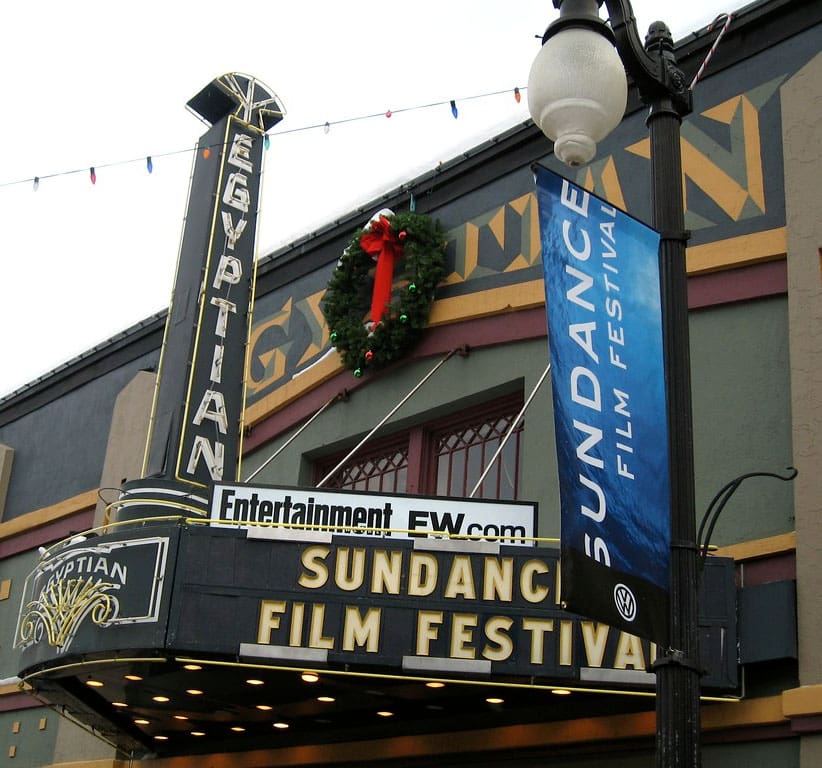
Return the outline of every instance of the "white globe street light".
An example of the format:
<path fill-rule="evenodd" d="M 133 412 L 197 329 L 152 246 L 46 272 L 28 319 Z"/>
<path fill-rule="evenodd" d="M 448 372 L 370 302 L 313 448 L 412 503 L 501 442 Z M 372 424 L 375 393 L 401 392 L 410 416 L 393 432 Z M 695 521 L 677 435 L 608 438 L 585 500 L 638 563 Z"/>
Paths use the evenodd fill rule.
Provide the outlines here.
<path fill-rule="evenodd" d="M 597 143 L 607 136 L 622 120 L 627 102 L 627 81 L 622 61 L 613 44 L 613 34 L 597 16 L 597 0 L 565 0 L 572 5 L 591 6 L 582 10 L 591 12 L 591 25 L 566 27 L 562 16 L 546 33 L 544 43 L 531 67 L 528 83 L 528 105 L 533 120 L 554 143 L 554 154 L 567 165 L 575 166 L 587 163 L 595 156 Z"/>

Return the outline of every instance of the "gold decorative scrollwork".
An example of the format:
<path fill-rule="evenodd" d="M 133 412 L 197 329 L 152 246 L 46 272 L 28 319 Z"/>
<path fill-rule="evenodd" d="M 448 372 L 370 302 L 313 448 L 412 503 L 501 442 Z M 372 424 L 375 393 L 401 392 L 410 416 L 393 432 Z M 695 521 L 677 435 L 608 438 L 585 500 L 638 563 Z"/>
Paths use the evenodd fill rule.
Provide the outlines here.
<path fill-rule="evenodd" d="M 75 578 L 52 581 L 41 591 L 39 599 L 30 601 L 26 607 L 19 624 L 19 636 L 21 644 L 28 645 L 40 642 L 44 636 L 49 645 L 65 650 L 85 617 L 89 616 L 96 625 L 103 626 L 116 617 L 119 610 L 119 601 L 108 591 L 117 588 L 116 584 L 92 579 Z"/>

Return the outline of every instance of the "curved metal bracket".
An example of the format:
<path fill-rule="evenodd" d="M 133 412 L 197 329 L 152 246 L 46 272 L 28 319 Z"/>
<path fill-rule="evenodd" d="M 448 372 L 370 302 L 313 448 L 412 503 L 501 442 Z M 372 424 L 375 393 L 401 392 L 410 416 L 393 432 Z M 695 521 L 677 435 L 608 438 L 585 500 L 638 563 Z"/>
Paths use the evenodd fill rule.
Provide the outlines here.
<path fill-rule="evenodd" d="M 677 66 L 673 50 L 673 42 L 669 28 L 661 22 L 654 22 L 650 27 L 645 45 L 641 42 L 630 0 L 604 0 L 609 15 L 610 25 L 614 33 L 617 48 L 626 70 L 636 84 L 644 103 L 649 105 L 661 98 L 669 97 L 681 118 L 692 111 L 691 94 L 684 75 Z"/>
<path fill-rule="evenodd" d="M 793 467 L 787 467 L 787 475 L 763 471 L 746 473 L 730 481 L 718 491 L 708 506 L 700 524 L 696 542 L 699 542 L 700 556 L 703 563 L 708 554 L 712 534 L 719 517 L 725 506 L 740 485 L 747 479 L 755 477 L 768 477 L 787 482 L 791 481 L 798 475 L 798 470 Z"/>

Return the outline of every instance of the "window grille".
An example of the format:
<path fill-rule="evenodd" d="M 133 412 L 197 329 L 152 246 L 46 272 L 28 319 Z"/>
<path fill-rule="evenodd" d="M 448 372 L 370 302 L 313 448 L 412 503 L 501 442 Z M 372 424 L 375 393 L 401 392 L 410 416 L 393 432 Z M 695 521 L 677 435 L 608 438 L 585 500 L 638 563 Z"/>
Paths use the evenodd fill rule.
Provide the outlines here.
<path fill-rule="evenodd" d="M 521 396 L 503 398 L 463 412 L 449 418 L 435 420 L 381 441 L 367 444 L 325 483 L 325 487 L 361 491 L 393 493 L 414 493 L 461 497 L 467 497 L 510 428 L 522 405 Z M 521 441 L 524 424 L 520 422 L 475 496 L 479 498 L 513 500 L 518 497 Z M 317 482 L 327 474 L 345 454 L 323 458 L 315 467 L 315 478 Z"/>
<path fill-rule="evenodd" d="M 405 493 L 407 486 L 408 462 L 408 445 L 395 445 L 389 447 L 373 449 L 363 456 L 355 456 L 328 480 L 325 486 L 331 488 L 390 493 Z M 327 462 L 326 472 L 331 470 L 335 463 Z"/>
<path fill-rule="evenodd" d="M 513 409 L 486 417 L 478 416 L 463 426 L 456 427 L 436 435 L 434 453 L 436 465 L 436 495 L 467 497 L 509 429 L 519 409 Z M 518 471 L 520 460 L 521 437 L 523 426 L 522 421 L 517 427 L 493 467 L 484 480 L 476 495 L 480 498 L 491 498 L 509 500 L 517 498 L 519 482 Z"/>

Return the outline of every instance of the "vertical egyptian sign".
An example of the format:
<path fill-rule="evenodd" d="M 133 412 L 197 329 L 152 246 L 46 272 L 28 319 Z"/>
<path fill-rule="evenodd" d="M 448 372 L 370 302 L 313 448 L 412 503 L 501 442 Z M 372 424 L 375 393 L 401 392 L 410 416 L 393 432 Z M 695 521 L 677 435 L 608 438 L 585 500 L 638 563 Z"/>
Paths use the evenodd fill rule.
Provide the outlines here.
<path fill-rule="evenodd" d="M 659 235 L 654 230 L 543 167 L 535 166 L 546 296 L 561 507 L 561 550 L 562 598 L 568 609 L 663 644 L 668 634 L 670 526 L 669 519 L 670 498 L 659 275 Z"/>
<path fill-rule="evenodd" d="M 254 244 L 262 151 L 262 136 L 256 136 L 234 116 L 216 125 L 225 131 L 217 147 L 220 158 L 215 211 L 200 294 L 199 315 L 190 370 L 175 471 L 177 479 L 202 485 L 236 476 L 242 415 L 242 378 L 248 317 L 251 303 L 254 266 Z"/>
<path fill-rule="evenodd" d="M 246 341 L 248 337 L 254 284 L 256 228 L 265 131 L 283 116 L 274 96 L 255 79 L 234 73 L 217 78 L 187 104 L 211 126 L 198 143 L 173 295 L 166 328 L 143 475 L 205 488 L 214 482 L 237 479 L 241 442 Z"/>

